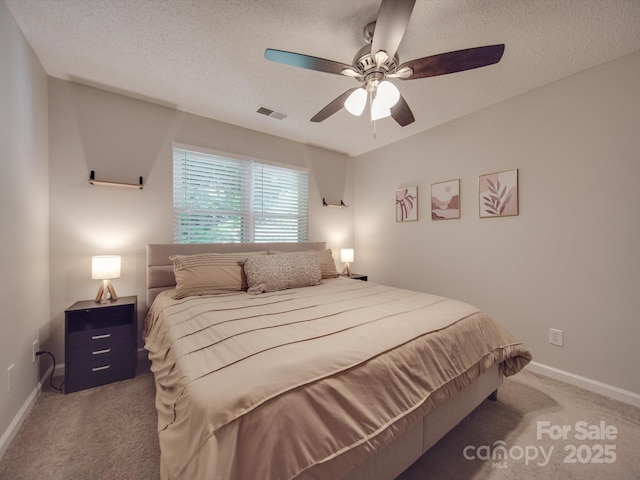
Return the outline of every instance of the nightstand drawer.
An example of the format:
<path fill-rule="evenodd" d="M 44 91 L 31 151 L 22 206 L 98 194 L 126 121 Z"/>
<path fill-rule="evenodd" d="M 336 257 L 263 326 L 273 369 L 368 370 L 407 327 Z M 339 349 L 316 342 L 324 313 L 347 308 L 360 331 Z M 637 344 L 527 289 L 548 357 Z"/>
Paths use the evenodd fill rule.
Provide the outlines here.
<path fill-rule="evenodd" d="M 114 356 L 109 359 L 105 359 L 84 363 L 80 363 L 72 364 L 65 376 L 66 380 L 65 385 L 65 393 L 71 393 L 77 391 L 131 378 L 135 377 L 135 362 L 132 363 L 132 353 Z"/>
<path fill-rule="evenodd" d="M 134 350 L 134 346 L 131 341 L 125 340 L 121 341 L 113 341 L 109 343 L 101 342 L 97 344 L 83 346 L 75 348 L 70 348 L 68 351 L 68 361 L 74 364 L 78 362 L 82 363 L 97 360 L 104 361 L 115 356 L 131 352 Z"/>
<path fill-rule="evenodd" d="M 117 343 L 125 342 L 127 345 L 131 345 L 131 325 L 114 326 L 90 330 L 85 330 L 69 332 L 67 337 L 68 347 L 72 349 L 83 346 L 89 346 L 97 348 L 106 348 Z"/>
<path fill-rule="evenodd" d="M 88 379 L 100 379 L 104 377 L 126 373 L 132 373 L 131 353 L 120 355 L 114 355 L 107 358 L 93 358 L 88 361 L 80 363 L 74 363 L 69 366 L 69 378 L 75 381 L 84 381 Z"/>

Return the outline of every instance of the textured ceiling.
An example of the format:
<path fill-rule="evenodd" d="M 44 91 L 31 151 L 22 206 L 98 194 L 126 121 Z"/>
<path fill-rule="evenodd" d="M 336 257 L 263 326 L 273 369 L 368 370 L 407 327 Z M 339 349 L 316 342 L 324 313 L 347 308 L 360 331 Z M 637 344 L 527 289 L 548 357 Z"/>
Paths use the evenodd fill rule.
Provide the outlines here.
<path fill-rule="evenodd" d="M 394 80 L 415 115 L 416 122 L 401 128 L 390 117 L 376 122 L 376 139 L 366 117 L 353 117 L 343 109 L 320 124 L 308 120 L 333 99 L 358 83 L 355 79 L 276 64 L 263 59 L 265 48 L 287 50 L 351 64 L 356 51 L 363 45 L 362 28 L 377 17 L 380 0 L 4 0 L 49 75 L 106 89 L 240 126 L 356 156 L 580 71 L 640 50 L 640 0 L 418 0 L 399 50 L 400 62 L 448 51 L 505 42 L 506 50 L 500 63 L 485 68 L 437 77 L 406 81 Z M 282 121 L 255 113 L 261 105 L 288 115 Z"/>

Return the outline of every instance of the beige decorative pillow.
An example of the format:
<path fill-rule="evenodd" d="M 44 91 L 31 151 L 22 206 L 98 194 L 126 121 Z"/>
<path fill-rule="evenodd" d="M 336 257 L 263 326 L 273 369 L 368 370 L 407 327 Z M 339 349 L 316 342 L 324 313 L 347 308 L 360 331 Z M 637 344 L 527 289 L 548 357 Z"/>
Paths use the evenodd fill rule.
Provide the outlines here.
<path fill-rule="evenodd" d="M 191 296 L 216 294 L 247 290 L 248 286 L 242 265 L 238 262 L 244 261 L 248 256 L 266 256 L 266 251 L 254 252 L 220 254 L 212 253 L 189 255 L 178 255 L 170 257 L 174 265 L 174 273 L 176 280 L 176 291 L 175 298 L 179 299 Z"/>
<path fill-rule="evenodd" d="M 317 251 L 316 253 L 318 257 L 320 265 L 322 278 L 334 278 L 338 276 L 335 261 L 333 257 L 331 249 L 325 249 L 327 250 Z"/>
<path fill-rule="evenodd" d="M 331 249 L 327 249 L 325 250 L 310 250 L 308 251 L 317 254 L 320 265 L 321 271 L 321 276 L 323 279 L 328 278 L 334 278 L 339 275 L 336 268 L 335 261 L 333 257 Z M 272 254 L 283 254 L 286 252 L 274 251 L 271 250 L 267 253 Z"/>
<path fill-rule="evenodd" d="M 254 294 L 277 291 L 292 288 L 318 285 L 321 280 L 321 271 L 318 256 L 315 252 L 297 252 L 293 253 L 285 253 L 274 255 L 248 257 L 243 263 L 248 285 L 247 293 Z"/>

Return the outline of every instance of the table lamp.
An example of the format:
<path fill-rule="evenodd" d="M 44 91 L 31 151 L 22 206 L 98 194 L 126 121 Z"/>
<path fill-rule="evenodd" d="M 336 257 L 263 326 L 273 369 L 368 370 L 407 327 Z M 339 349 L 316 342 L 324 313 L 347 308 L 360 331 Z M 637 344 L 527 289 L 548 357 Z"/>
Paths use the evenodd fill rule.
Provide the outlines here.
<path fill-rule="evenodd" d="M 354 262 L 354 249 L 350 248 L 341 249 L 341 261 L 345 263 L 343 273 L 343 275 L 351 275 L 350 262 Z"/>
<path fill-rule="evenodd" d="M 118 278 L 120 277 L 121 265 L 121 257 L 118 255 L 101 255 L 92 257 L 92 279 L 97 279 L 102 280 L 95 301 L 101 303 L 106 303 L 109 295 L 111 300 L 117 300 L 118 298 L 110 279 Z"/>

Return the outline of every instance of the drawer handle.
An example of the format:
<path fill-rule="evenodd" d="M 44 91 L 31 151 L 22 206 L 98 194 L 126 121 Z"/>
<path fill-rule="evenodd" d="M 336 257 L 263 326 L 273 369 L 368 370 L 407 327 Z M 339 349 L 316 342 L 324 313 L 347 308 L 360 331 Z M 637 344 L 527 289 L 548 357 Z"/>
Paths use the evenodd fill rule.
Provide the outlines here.
<path fill-rule="evenodd" d="M 94 367 L 92 368 L 92 372 L 95 372 L 109 369 L 110 367 L 110 365 L 104 365 L 106 366 Z"/>
<path fill-rule="evenodd" d="M 99 355 L 109 353 L 111 350 L 111 348 L 108 348 L 106 349 L 95 351 L 92 352 L 93 355 Z"/>
<path fill-rule="evenodd" d="M 92 338 L 92 340 L 96 340 L 109 338 L 112 335 L 109 333 L 107 334 L 97 335 L 93 335 Z"/>

